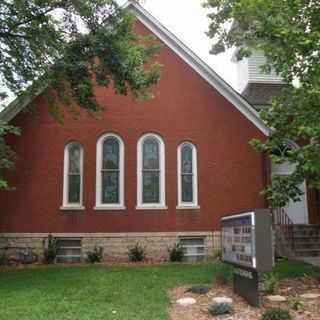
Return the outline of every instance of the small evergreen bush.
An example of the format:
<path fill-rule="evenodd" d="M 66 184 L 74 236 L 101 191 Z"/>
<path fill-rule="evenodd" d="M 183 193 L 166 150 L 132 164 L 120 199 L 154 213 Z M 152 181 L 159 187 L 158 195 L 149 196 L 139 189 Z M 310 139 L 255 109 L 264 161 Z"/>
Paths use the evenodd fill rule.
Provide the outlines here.
<path fill-rule="evenodd" d="M 169 258 L 171 262 L 181 262 L 183 260 L 184 256 L 184 254 L 182 246 L 178 243 L 176 243 L 173 247 L 168 249 L 169 254 Z"/>
<path fill-rule="evenodd" d="M 145 248 L 143 247 L 138 243 L 136 243 L 134 247 L 128 248 L 128 253 L 129 261 L 134 262 L 139 262 L 144 260 L 145 258 Z"/>
<path fill-rule="evenodd" d="M 229 314 L 233 312 L 233 307 L 231 304 L 227 303 L 217 303 L 209 305 L 208 310 L 208 312 L 212 315 L 220 315 Z"/>
<path fill-rule="evenodd" d="M 261 320 L 293 320 L 293 319 L 288 310 L 286 310 L 279 308 L 268 308 L 263 314 L 260 319 Z"/>
<path fill-rule="evenodd" d="M 49 264 L 54 263 L 57 253 L 57 242 L 55 238 L 50 234 L 49 234 L 45 242 L 44 255 L 44 262 Z"/>
<path fill-rule="evenodd" d="M 208 284 L 194 284 L 196 285 L 191 285 L 193 286 L 186 291 L 191 292 L 197 294 L 205 294 L 209 292 L 211 288 Z"/>
<path fill-rule="evenodd" d="M 93 251 L 89 251 L 87 254 L 87 260 L 90 264 L 91 263 L 101 262 L 101 261 L 103 257 L 103 247 L 101 247 L 95 246 Z"/>
<path fill-rule="evenodd" d="M 279 288 L 279 280 L 276 274 L 272 273 L 268 273 L 270 274 L 266 274 L 263 278 L 263 282 L 264 292 L 268 294 L 275 294 L 278 292 Z"/>

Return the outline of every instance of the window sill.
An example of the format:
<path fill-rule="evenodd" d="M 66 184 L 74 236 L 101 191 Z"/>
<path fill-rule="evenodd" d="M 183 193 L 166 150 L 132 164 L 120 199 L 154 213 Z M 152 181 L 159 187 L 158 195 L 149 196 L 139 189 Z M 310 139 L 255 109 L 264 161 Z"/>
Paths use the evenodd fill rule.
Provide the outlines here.
<path fill-rule="evenodd" d="M 111 206 L 97 206 L 93 207 L 94 210 L 99 211 L 104 211 L 121 210 L 126 210 L 126 207 L 122 205 L 115 205 Z"/>
<path fill-rule="evenodd" d="M 198 205 L 177 205 L 176 208 L 178 210 L 193 210 L 200 209 L 200 206 Z"/>
<path fill-rule="evenodd" d="M 135 207 L 136 210 L 165 210 L 169 208 L 165 205 L 140 205 Z"/>
<path fill-rule="evenodd" d="M 76 211 L 83 210 L 86 208 L 83 206 L 73 206 L 69 205 L 71 206 L 60 206 L 60 210 L 65 211 Z"/>

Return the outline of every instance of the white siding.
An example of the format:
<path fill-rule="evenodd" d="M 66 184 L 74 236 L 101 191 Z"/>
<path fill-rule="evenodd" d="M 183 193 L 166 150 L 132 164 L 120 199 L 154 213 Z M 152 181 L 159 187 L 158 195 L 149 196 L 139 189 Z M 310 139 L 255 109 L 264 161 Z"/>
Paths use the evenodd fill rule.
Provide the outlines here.
<path fill-rule="evenodd" d="M 248 59 L 248 81 L 251 82 L 258 82 L 277 83 L 281 83 L 282 78 L 273 71 L 269 74 L 265 74 L 261 72 L 260 67 L 260 66 L 264 64 L 266 60 L 263 53 L 260 51 L 254 51 L 250 57 Z"/>
<path fill-rule="evenodd" d="M 243 59 L 237 62 L 237 70 L 238 76 L 237 74 L 238 82 L 238 91 L 241 92 L 243 91 L 249 80 L 248 65 L 248 60 L 247 58 L 243 58 Z"/>
<path fill-rule="evenodd" d="M 253 51 L 252 55 L 248 58 L 244 58 L 238 62 L 234 56 L 231 60 L 237 64 L 238 91 L 242 93 L 248 83 L 282 83 L 282 78 L 273 71 L 269 74 L 265 74 L 261 72 L 260 67 L 261 65 L 265 64 L 266 60 L 263 53 L 260 51 Z"/>

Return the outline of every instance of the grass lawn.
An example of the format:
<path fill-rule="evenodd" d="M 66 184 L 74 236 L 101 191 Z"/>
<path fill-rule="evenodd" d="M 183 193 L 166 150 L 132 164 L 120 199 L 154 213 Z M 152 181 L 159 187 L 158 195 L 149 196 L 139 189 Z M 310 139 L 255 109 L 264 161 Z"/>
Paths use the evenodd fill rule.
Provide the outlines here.
<path fill-rule="evenodd" d="M 171 265 L 153 266 L 119 267 L 91 266 L 85 267 L 62 267 L 44 268 L 16 271 L 0 272 L 0 320 L 103 320 L 115 319 L 122 320 L 150 320 L 167 319 L 167 310 L 169 303 L 167 295 L 168 289 L 182 284 L 203 283 L 212 283 L 216 267 L 212 264 L 203 264 L 199 265 Z M 318 270 L 301 262 L 291 261 L 282 261 L 277 265 L 276 270 L 280 277 L 310 275 L 320 274 Z"/>

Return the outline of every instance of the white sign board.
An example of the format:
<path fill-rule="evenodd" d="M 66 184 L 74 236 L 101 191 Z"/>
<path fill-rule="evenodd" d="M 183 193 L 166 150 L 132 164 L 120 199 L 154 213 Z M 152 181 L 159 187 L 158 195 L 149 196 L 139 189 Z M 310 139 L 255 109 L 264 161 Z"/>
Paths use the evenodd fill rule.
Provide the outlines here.
<path fill-rule="evenodd" d="M 222 259 L 223 261 L 242 266 L 256 269 L 256 261 L 255 234 L 255 219 L 254 212 L 249 212 L 241 214 L 225 217 L 221 219 L 221 223 Z"/>

